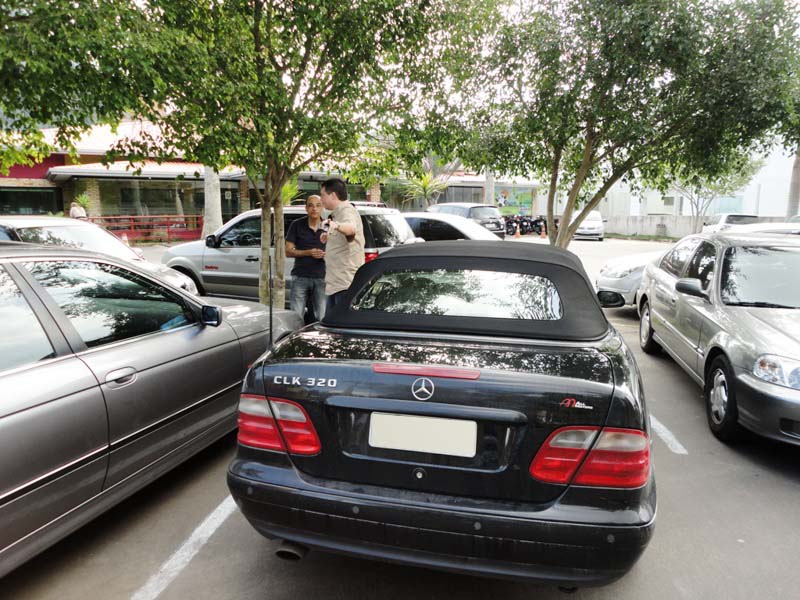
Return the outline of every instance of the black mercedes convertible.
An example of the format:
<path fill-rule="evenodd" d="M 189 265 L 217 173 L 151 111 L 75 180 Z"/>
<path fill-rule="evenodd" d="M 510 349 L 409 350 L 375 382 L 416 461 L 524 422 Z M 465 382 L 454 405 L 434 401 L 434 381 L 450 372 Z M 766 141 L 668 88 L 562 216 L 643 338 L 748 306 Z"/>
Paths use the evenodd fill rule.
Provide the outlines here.
<path fill-rule="evenodd" d="M 477 575 L 549 582 L 568 587 L 608 584 L 630 570 L 644 550 L 652 534 L 657 506 L 648 417 L 638 366 L 620 335 L 610 326 L 578 258 L 566 251 L 533 244 L 459 241 L 418 244 L 390 250 L 359 270 L 346 298 L 323 321 L 287 336 L 250 368 L 239 403 L 238 452 L 228 471 L 228 486 L 246 518 L 264 536 L 282 541 L 278 555 L 298 559 L 309 549 Z"/>

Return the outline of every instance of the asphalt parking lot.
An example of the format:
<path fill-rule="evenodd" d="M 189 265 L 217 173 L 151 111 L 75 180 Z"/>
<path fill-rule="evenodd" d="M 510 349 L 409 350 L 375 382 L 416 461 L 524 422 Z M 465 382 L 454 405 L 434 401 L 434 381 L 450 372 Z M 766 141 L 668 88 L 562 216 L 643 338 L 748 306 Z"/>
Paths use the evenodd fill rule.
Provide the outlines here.
<path fill-rule="evenodd" d="M 235 510 L 226 492 L 225 470 L 236 449 L 232 434 L 0 581 L 0 598 L 33 599 L 136 598 L 212 599 L 369 598 L 396 599 L 561 598 L 564 594 L 553 587 L 473 578 L 315 553 L 296 563 L 286 563 L 273 555 L 278 544 L 261 538 Z M 795 561 L 800 552 L 800 510 L 796 504 L 800 488 L 800 449 L 752 437 L 734 448 L 718 442 L 708 431 L 700 390 L 668 357 L 641 354 L 637 343 L 638 321 L 632 309 L 609 310 L 609 317 L 636 353 L 643 376 L 654 427 L 654 452 L 659 491 L 659 512 L 655 536 L 642 559 L 628 576 L 606 588 L 580 590 L 572 597 L 592 599 L 607 598 L 792 598 L 800 587 L 800 573 Z M 575 242 L 570 248 L 581 256 L 592 279 L 606 259 L 666 247 L 660 243 L 607 240 L 603 243 Z M 157 259 L 158 247 L 146 249 L 148 258 Z"/>

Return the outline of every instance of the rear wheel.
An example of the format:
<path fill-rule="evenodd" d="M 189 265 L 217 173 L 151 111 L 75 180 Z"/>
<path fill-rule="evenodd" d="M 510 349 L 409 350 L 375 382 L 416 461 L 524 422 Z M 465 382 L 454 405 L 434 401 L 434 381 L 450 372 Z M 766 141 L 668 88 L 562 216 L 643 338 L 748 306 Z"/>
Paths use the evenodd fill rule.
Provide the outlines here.
<path fill-rule="evenodd" d="M 659 344 L 653 339 L 653 331 L 651 323 L 651 315 L 649 303 L 646 299 L 641 306 L 640 315 L 640 319 L 639 336 L 640 346 L 645 353 L 654 354 L 660 350 Z"/>
<path fill-rule="evenodd" d="M 735 381 L 733 372 L 727 359 L 723 356 L 718 356 L 713 361 L 706 375 L 704 390 L 708 423 L 713 434 L 719 439 L 726 442 L 732 442 L 738 440 L 742 433 L 742 428 L 738 421 L 738 410 L 736 399 Z"/>

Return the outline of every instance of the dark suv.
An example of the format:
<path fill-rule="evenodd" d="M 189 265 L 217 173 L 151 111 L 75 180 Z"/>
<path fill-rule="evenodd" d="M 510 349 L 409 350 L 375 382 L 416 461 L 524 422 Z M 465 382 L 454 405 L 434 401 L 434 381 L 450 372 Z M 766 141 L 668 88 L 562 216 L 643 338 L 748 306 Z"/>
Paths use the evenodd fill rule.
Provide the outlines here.
<path fill-rule="evenodd" d="M 497 207 L 491 204 L 463 203 L 443 203 L 430 206 L 428 212 L 437 212 L 458 215 L 473 220 L 501 238 L 505 238 L 505 228 L 504 221 Z"/>

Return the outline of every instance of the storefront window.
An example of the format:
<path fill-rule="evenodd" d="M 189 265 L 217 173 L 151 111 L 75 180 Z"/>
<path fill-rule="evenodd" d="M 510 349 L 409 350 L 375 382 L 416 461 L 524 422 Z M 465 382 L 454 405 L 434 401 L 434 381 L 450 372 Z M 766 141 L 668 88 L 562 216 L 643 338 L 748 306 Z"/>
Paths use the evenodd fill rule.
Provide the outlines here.
<path fill-rule="evenodd" d="M 56 213 L 63 210 L 61 189 L 57 188 L 0 188 L 0 214 L 33 215 L 45 215 L 49 213 Z"/>

